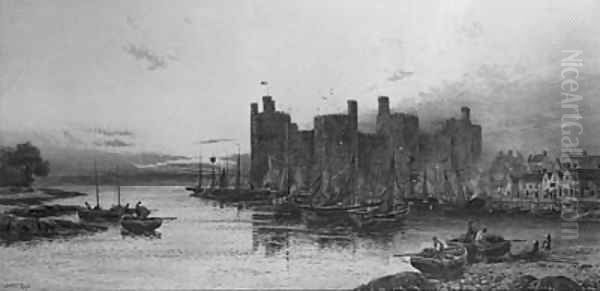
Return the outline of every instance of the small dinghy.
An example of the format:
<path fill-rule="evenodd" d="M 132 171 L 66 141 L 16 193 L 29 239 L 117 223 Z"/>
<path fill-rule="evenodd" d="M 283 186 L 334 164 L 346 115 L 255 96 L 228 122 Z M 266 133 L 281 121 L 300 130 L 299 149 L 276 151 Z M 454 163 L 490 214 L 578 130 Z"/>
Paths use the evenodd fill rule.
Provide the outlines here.
<path fill-rule="evenodd" d="M 444 278 L 452 277 L 462 272 L 463 268 L 467 263 L 468 252 L 466 247 L 460 244 L 449 244 L 447 248 L 440 252 L 438 252 L 431 248 L 426 248 L 418 254 L 410 256 L 410 264 L 424 274 L 436 277 L 446 277 Z"/>
<path fill-rule="evenodd" d="M 127 216 L 121 220 L 121 224 L 122 228 L 130 233 L 135 234 L 147 234 L 152 233 L 162 225 L 163 219 L 157 217 L 147 218 L 143 218 Z"/>

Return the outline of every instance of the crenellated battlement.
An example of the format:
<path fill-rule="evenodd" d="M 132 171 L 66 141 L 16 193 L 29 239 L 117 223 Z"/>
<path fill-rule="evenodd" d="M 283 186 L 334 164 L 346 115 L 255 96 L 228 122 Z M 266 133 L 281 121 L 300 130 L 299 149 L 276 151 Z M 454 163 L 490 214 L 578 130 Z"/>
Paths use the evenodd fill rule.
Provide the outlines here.
<path fill-rule="evenodd" d="M 258 103 L 251 103 L 251 160 L 251 182 L 254 187 L 263 187 L 267 172 L 272 171 L 283 173 L 283 161 L 289 161 L 296 187 L 310 189 L 313 179 L 321 175 L 336 175 L 346 170 L 353 159 L 358 159 L 359 180 L 369 185 L 365 191 L 376 191 L 390 167 L 390 161 L 394 160 L 397 165 L 395 174 L 408 179 L 410 173 L 423 171 L 429 168 L 451 172 L 462 170 L 477 162 L 481 153 L 481 126 L 472 124 L 470 120 L 470 110 L 467 106 L 460 109 L 461 117 L 447 120 L 444 127 L 432 134 L 425 134 L 419 127 L 419 119 L 417 115 L 390 111 L 389 96 L 378 96 L 378 112 L 376 120 L 376 130 L 374 134 L 361 133 L 358 129 L 358 103 L 354 100 L 347 100 L 347 112 L 335 114 L 318 115 L 314 117 L 312 130 L 298 130 L 298 126 L 292 122 L 288 113 L 277 111 L 272 96 L 263 96 L 263 112 L 258 112 Z M 336 184 L 342 180 L 332 182 L 328 191 L 334 191 L 343 185 Z"/>

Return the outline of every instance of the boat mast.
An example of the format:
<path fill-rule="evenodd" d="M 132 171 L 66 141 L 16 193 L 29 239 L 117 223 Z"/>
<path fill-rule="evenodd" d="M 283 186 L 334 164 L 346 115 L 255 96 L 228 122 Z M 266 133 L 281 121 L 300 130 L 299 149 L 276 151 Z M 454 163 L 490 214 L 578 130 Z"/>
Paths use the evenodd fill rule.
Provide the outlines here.
<path fill-rule="evenodd" d="M 210 161 L 212 165 L 211 178 L 211 188 L 214 188 L 216 184 L 216 171 L 215 167 L 216 157 L 212 156 L 211 158 L 210 156 Z"/>
<path fill-rule="evenodd" d="M 96 205 L 99 209 L 99 188 L 98 177 L 96 161 L 94 158 L 94 173 L 95 181 L 96 203 L 97 201 Z"/>
<path fill-rule="evenodd" d="M 426 168 L 424 168 L 423 179 L 423 183 L 422 190 L 423 198 L 424 200 L 427 196 L 427 172 Z"/>
<path fill-rule="evenodd" d="M 115 172 L 115 177 L 117 190 L 117 194 L 118 206 L 121 206 L 121 202 L 120 204 L 121 198 L 120 184 L 119 175 L 119 168 L 117 164 Z"/>
<path fill-rule="evenodd" d="M 240 148 L 238 144 L 237 164 L 236 175 L 236 184 L 235 186 L 238 191 L 240 189 L 241 179 L 241 157 Z"/>
<path fill-rule="evenodd" d="M 289 150 L 289 124 L 286 124 L 285 139 L 285 157 L 286 169 L 285 184 L 285 188 L 287 196 L 291 195 L 290 194 L 290 171 Z"/>
<path fill-rule="evenodd" d="M 199 156 L 198 171 L 198 187 L 197 185 L 198 190 L 202 188 L 202 155 L 200 152 Z"/>

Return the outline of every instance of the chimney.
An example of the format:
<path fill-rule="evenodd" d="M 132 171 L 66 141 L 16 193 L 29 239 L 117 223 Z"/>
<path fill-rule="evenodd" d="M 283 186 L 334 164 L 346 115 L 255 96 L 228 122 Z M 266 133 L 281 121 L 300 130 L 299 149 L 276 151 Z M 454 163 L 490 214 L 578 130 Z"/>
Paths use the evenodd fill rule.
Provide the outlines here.
<path fill-rule="evenodd" d="M 258 113 L 258 104 L 254 102 L 250 104 L 251 110 L 251 116 L 257 115 Z"/>
<path fill-rule="evenodd" d="M 389 97 L 385 96 L 380 96 L 378 99 L 378 114 L 380 115 L 384 114 L 389 115 L 390 113 L 389 101 Z"/>
<path fill-rule="evenodd" d="M 462 107 L 461 108 L 461 119 L 466 121 L 470 121 L 470 111 L 469 107 L 464 106 Z"/>

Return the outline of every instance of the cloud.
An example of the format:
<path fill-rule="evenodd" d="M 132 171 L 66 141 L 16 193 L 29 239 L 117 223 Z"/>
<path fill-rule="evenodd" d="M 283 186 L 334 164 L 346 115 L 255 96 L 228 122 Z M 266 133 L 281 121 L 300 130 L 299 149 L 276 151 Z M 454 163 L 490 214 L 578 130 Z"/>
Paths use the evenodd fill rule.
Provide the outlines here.
<path fill-rule="evenodd" d="M 67 130 L 63 130 L 63 135 L 66 140 L 72 145 L 81 145 L 85 143 L 80 139 L 76 137 Z"/>
<path fill-rule="evenodd" d="M 128 143 L 119 139 L 111 139 L 113 140 L 99 141 L 94 142 L 94 143 L 96 146 L 115 147 L 130 147 L 134 145 L 133 143 Z"/>
<path fill-rule="evenodd" d="M 108 137 L 117 136 L 129 137 L 133 137 L 136 135 L 132 132 L 127 130 L 109 130 L 98 128 L 94 128 L 89 130 L 91 132 L 105 136 L 110 136 Z"/>
<path fill-rule="evenodd" d="M 147 61 L 150 65 L 146 68 L 149 70 L 163 69 L 167 67 L 167 57 L 161 56 L 153 52 L 149 49 L 142 46 L 138 46 L 131 44 L 123 48 L 125 52 L 134 57 L 136 60 Z M 173 59 L 173 56 L 170 56 L 169 59 Z"/>
<path fill-rule="evenodd" d="M 126 19 L 127 23 L 130 27 L 134 29 L 138 29 L 139 28 L 139 24 L 138 26 L 136 19 L 131 16 L 127 16 Z"/>
<path fill-rule="evenodd" d="M 195 143 L 197 144 L 213 144 L 227 142 L 235 141 L 235 139 L 229 138 L 220 138 L 216 139 L 210 139 L 202 140 Z"/>
<path fill-rule="evenodd" d="M 391 76 L 387 78 L 388 81 L 393 82 L 399 81 L 409 77 L 413 75 L 414 73 L 415 72 L 411 72 L 399 70 L 395 72 L 391 75 Z"/>

